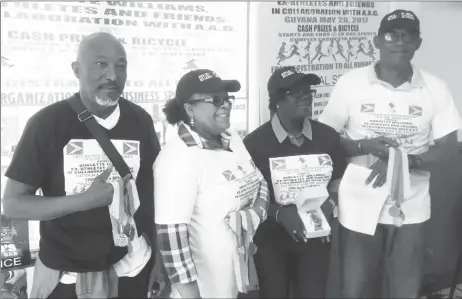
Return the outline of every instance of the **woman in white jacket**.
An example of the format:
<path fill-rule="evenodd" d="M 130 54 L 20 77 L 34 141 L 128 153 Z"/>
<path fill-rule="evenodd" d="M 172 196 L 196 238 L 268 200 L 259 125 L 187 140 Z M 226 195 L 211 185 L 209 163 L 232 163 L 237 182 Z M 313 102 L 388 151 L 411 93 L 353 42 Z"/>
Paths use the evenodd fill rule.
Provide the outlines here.
<path fill-rule="evenodd" d="M 240 91 L 240 82 L 233 80 L 222 80 L 211 70 L 196 70 L 188 73 L 182 77 L 178 84 L 175 98 L 168 101 L 164 109 L 168 122 L 177 125 L 177 133 L 170 138 L 154 164 L 155 190 L 155 219 L 161 255 L 172 285 L 172 298 L 236 298 L 239 292 L 245 292 L 256 286 L 256 276 L 252 269 L 252 256 L 255 250 L 252 240 L 253 234 L 260 223 L 266 219 L 268 204 L 268 196 L 267 183 L 253 162 L 238 134 L 228 130 L 230 126 L 230 113 L 234 98 L 227 93 Z"/>

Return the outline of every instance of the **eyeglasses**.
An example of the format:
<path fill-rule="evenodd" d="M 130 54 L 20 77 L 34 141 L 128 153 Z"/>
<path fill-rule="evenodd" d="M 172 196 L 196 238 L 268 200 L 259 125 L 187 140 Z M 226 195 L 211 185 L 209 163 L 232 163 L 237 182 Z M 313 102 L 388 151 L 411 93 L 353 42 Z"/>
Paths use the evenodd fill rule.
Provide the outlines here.
<path fill-rule="evenodd" d="M 229 104 L 233 105 L 235 100 L 235 96 L 215 96 L 211 97 L 202 99 L 196 99 L 189 102 L 202 102 L 209 103 L 213 104 L 216 108 L 220 107 L 226 102 L 231 103 Z"/>
<path fill-rule="evenodd" d="M 386 32 L 384 35 L 385 41 L 389 43 L 397 43 L 400 38 L 403 42 L 408 43 L 416 41 L 418 39 L 418 35 L 416 34 L 412 34 L 405 32 L 402 33 L 398 32 Z"/>
<path fill-rule="evenodd" d="M 311 95 L 311 98 L 314 98 L 316 94 L 317 90 L 313 89 L 307 90 L 300 89 L 302 90 L 290 90 L 286 91 L 286 94 L 290 95 L 296 98 L 296 99 L 300 99 L 304 97 L 309 94 Z"/>

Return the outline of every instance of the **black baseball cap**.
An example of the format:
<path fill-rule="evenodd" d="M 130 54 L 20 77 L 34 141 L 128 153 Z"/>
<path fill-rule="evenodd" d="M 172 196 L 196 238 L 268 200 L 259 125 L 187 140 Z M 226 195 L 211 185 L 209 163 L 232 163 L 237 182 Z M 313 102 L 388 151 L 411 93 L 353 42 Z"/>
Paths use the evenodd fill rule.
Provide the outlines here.
<path fill-rule="evenodd" d="M 206 69 L 199 69 L 188 72 L 179 80 L 177 86 L 175 99 L 181 104 L 188 102 L 191 96 L 196 93 L 208 93 L 231 92 L 235 92 L 240 91 L 241 87 L 240 83 L 236 80 L 223 80 L 213 71 Z"/>
<path fill-rule="evenodd" d="M 316 75 L 311 73 L 307 74 L 299 72 L 296 68 L 289 66 L 275 70 L 269 79 L 267 86 L 269 95 L 276 94 L 282 90 L 286 90 L 290 88 L 295 84 L 301 81 L 305 82 L 309 85 L 317 85 L 321 83 L 321 78 Z"/>
<path fill-rule="evenodd" d="M 404 10 L 396 10 L 384 16 L 381 22 L 378 32 L 379 35 L 384 33 L 389 32 L 395 29 L 403 29 L 408 31 L 414 33 L 420 34 L 420 22 L 418 18 L 412 11 Z"/>

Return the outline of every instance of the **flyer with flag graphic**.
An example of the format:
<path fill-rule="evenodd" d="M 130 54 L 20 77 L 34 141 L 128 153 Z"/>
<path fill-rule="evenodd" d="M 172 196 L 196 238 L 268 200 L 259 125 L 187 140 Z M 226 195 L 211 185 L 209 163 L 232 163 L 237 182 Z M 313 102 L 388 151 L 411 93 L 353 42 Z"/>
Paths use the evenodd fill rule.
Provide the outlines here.
<path fill-rule="evenodd" d="M 101 148 L 96 140 L 90 139 L 71 139 L 64 148 L 64 171 L 66 180 L 65 183 L 65 190 L 67 195 L 72 195 L 81 193 L 87 189 L 91 184 L 96 176 L 102 173 L 111 163 L 104 152 Z M 111 140 L 115 147 L 129 167 L 134 179 L 136 179 L 140 165 L 140 145 L 139 141 L 129 140 Z M 114 169 L 107 181 L 112 182 L 120 179 L 118 172 Z"/>
<path fill-rule="evenodd" d="M 237 162 L 233 167 L 229 167 L 221 172 L 224 180 L 219 181 L 229 185 L 231 183 L 233 187 L 228 188 L 234 188 L 235 192 L 236 206 L 236 211 L 240 210 L 245 207 L 251 205 L 257 196 L 260 185 L 261 180 L 263 179 L 262 174 L 258 170 L 252 160 L 245 160 Z"/>
<path fill-rule="evenodd" d="M 328 154 L 314 154 L 312 155 L 305 155 L 285 157 L 270 158 L 270 165 L 271 175 L 275 198 L 275 200 L 278 204 L 285 205 L 291 204 L 295 202 L 301 190 L 309 190 L 309 188 L 315 189 L 321 187 L 327 187 L 332 175 L 333 169 L 333 164 L 331 158 Z"/>

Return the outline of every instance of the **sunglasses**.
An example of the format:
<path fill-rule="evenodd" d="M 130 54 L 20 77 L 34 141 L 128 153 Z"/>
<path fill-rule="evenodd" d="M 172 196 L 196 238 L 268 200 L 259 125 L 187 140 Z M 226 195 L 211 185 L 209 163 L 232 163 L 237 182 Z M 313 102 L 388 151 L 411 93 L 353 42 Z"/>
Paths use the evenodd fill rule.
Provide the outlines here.
<path fill-rule="evenodd" d="M 302 90 L 287 90 L 286 93 L 287 94 L 292 96 L 296 98 L 296 99 L 300 99 L 304 97 L 309 94 L 311 94 L 311 98 L 314 98 L 316 94 L 317 90 L 313 89 L 307 90 L 300 89 Z"/>
<path fill-rule="evenodd" d="M 384 34 L 384 38 L 387 43 L 397 43 L 399 40 L 400 38 L 403 42 L 407 43 L 410 43 L 415 42 L 418 38 L 419 36 L 416 34 L 407 33 L 393 32 L 387 32 Z"/>
<path fill-rule="evenodd" d="M 202 102 L 209 103 L 213 104 L 217 108 L 222 106 L 226 102 L 231 103 L 229 104 L 233 105 L 235 100 L 235 96 L 215 96 L 207 98 L 193 100 L 189 102 L 195 103 L 193 102 Z"/>

